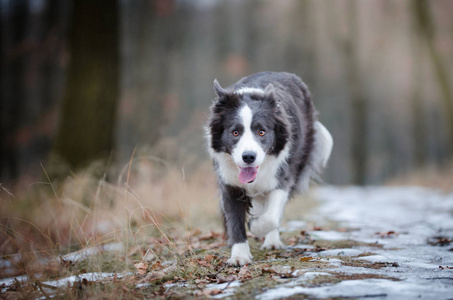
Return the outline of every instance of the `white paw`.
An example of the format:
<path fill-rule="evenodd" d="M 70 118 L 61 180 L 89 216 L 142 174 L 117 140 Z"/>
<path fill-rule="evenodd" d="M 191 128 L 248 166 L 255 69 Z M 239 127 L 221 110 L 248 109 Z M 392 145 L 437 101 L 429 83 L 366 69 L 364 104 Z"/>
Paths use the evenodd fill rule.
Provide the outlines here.
<path fill-rule="evenodd" d="M 267 250 L 274 249 L 281 249 L 285 248 L 285 245 L 280 241 L 266 242 L 266 239 L 265 241 L 261 247 L 259 248 L 263 250 L 265 249 Z"/>
<path fill-rule="evenodd" d="M 285 248 L 285 245 L 281 242 L 278 229 L 274 229 L 273 231 L 269 232 L 266 236 L 265 240 L 262 246 L 261 245 L 261 249 L 281 249 Z"/>
<path fill-rule="evenodd" d="M 251 256 L 250 258 L 239 257 L 235 256 L 235 257 L 232 256 L 227 262 L 228 265 L 233 266 L 243 266 L 252 262 Z"/>
<path fill-rule="evenodd" d="M 256 219 L 252 219 L 250 226 L 250 231 L 257 237 L 264 237 L 270 232 L 278 228 L 279 226 L 278 222 L 279 223 L 277 219 L 269 215 L 265 214 Z"/>
<path fill-rule="evenodd" d="M 247 241 L 243 243 L 237 243 L 232 246 L 231 257 L 227 262 L 227 264 L 234 266 L 242 266 L 252 262 L 252 257 L 248 243 L 248 241 Z"/>

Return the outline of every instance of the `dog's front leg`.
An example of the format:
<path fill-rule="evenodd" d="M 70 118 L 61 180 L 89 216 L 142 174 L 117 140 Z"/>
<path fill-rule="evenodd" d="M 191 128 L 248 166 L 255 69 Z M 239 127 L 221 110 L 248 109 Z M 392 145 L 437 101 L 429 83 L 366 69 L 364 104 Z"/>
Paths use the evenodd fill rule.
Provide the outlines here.
<path fill-rule="evenodd" d="M 231 265 L 237 265 L 242 266 L 252 261 L 252 257 L 246 235 L 245 221 L 247 208 L 250 206 L 250 201 L 242 189 L 230 186 L 222 186 L 222 210 L 223 210 L 225 226 L 231 247 L 232 245 L 231 256 L 227 263 Z"/>
<path fill-rule="evenodd" d="M 277 189 L 271 192 L 270 192 L 264 209 L 263 214 L 256 219 L 252 220 L 250 227 L 251 232 L 258 237 L 265 237 L 265 240 L 261 248 L 266 249 L 279 249 L 284 247 L 283 243 L 280 241 L 279 232 L 279 228 L 281 219 L 283 214 L 284 208 L 288 199 L 288 192 L 281 189 Z"/>

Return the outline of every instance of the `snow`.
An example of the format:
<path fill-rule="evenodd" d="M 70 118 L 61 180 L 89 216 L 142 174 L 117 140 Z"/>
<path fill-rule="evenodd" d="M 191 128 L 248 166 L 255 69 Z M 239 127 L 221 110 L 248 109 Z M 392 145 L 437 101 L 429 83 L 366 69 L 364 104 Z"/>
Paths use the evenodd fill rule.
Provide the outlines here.
<path fill-rule="evenodd" d="M 6 287 L 1 289 L 1 293 L 7 292 L 6 291 L 7 289 L 5 288 L 13 284 L 15 281 L 16 280 L 20 282 L 24 282 L 28 281 L 29 277 L 26 275 L 20 275 L 22 276 L 17 276 L 12 278 L 8 278 L 0 279 L 0 286 L 4 286 L 3 285 Z"/>
<path fill-rule="evenodd" d="M 440 269 L 439 266 L 453 266 L 453 245 L 445 246 L 434 246 L 427 243 L 428 239 L 437 236 L 453 237 L 453 194 L 446 194 L 439 191 L 415 187 L 324 187 L 316 190 L 314 195 L 321 203 L 314 215 L 320 223 L 329 220 L 338 222 L 340 227 L 357 229 L 349 232 L 319 231 L 310 232 L 311 238 L 332 240 L 347 239 L 369 243 L 379 243 L 383 248 L 361 246 L 350 249 L 336 249 L 319 252 L 319 257 L 332 256 L 348 256 L 353 257 L 366 252 L 375 253 L 355 258 L 375 263 L 386 263 L 386 267 L 379 269 L 345 266 L 337 259 L 325 260 L 332 264 L 332 269 L 322 270 L 346 274 L 371 274 L 390 277 L 396 280 L 379 279 L 344 280 L 336 284 L 313 287 L 300 286 L 308 279 L 305 275 L 259 295 L 257 299 L 278 299 L 300 294 L 318 298 L 340 297 L 351 298 L 395 299 L 451 299 L 453 295 L 453 269 Z"/>
<path fill-rule="evenodd" d="M 348 238 L 350 235 L 350 233 L 339 232 L 333 231 L 316 231 L 311 233 L 311 237 L 315 239 L 332 240 L 341 240 L 348 239 Z"/>
<path fill-rule="evenodd" d="M 63 256 L 64 259 L 68 261 L 77 261 L 85 259 L 85 258 L 93 256 L 101 252 L 108 251 L 121 251 L 124 249 L 124 245 L 121 243 L 110 243 L 104 245 L 82 249 L 82 250 L 68 254 Z"/>
<path fill-rule="evenodd" d="M 57 280 L 43 282 L 47 285 L 53 286 L 58 288 L 63 287 L 70 285 L 75 282 L 81 281 L 81 280 L 85 279 L 89 281 L 93 281 L 107 279 L 112 279 L 115 275 L 115 273 L 103 273 L 96 272 L 92 273 L 86 273 L 75 276 L 72 276 L 64 278 Z"/>
<path fill-rule="evenodd" d="M 332 249 L 330 250 L 326 250 L 319 253 L 318 255 L 322 257 L 323 256 L 357 256 L 363 253 L 364 252 L 356 249 Z"/>
<path fill-rule="evenodd" d="M 218 284 L 213 283 L 206 286 L 207 289 L 215 288 L 223 291 L 221 292 L 223 293 L 210 297 L 213 298 L 218 299 L 231 296 L 235 294 L 234 293 L 237 287 L 239 287 L 242 283 L 239 281 L 231 281 L 233 282 L 229 282 Z"/>
<path fill-rule="evenodd" d="M 394 281 L 383 279 L 365 279 L 363 280 L 355 280 L 343 281 L 335 285 L 310 288 L 298 286 L 294 287 L 280 287 L 266 292 L 257 297 L 259 300 L 278 299 L 288 297 L 298 294 L 302 294 L 322 298 L 340 297 L 357 298 L 390 299 L 410 300 L 418 298 L 423 299 L 447 299 L 451 298 L 452 289 L 446 285 L 437 285 L 435 290 L 430 290 L 427 292 L 425 287 L 415 282 L 405 281 Z"/>

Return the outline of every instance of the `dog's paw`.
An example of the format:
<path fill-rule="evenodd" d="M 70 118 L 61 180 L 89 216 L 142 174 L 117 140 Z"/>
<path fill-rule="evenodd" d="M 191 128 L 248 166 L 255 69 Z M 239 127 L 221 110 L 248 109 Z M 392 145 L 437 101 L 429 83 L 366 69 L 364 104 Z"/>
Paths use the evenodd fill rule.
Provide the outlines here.
<path fill-rule="evenodd" d="M 278 229 L 274 229 L 274 230 L 270 232 L 267 234 L 263 244 L 261 247 L 261 249 L 281 249 L 285 248 L 285 245 L 281 242 Z"/>
<path fill-rule="evenodd" d="M 276 241 L 269 241 L 265 240 L 263 244 L 260 248 L 262 250 L 272 250 L 281 249 L 285 248 L 285 246 L 280 240 Z"/>
<path fill-rule="evenodd" d="M 279 226 L 278 219 L 277 221 L 274 217 L 267 215 L 263 215 L 258 218 L 251 220 L 250 227 L 250 232 L 257 237 L 264 237 L 269 233 L 274 230 L 278 228 Z"/>
<path fill-rule="evenodd" d="M 243 266 L 252 262 L 252 261 L 251 257 L 247 258 L 234 256 L 234 257 L 232 256 L 227 262 L 228 265 L 233 266 Z"/>
<path fill-rule="evenodd" d="M 231 256 L 229 260 L 228 259 L 227 264 L 234 266 L 242 266 L 252 262 L 252 255 L 251 255 L 249 246 L 247 241 L 245 241 L 247 242 L 234 244 L 232 247 Z"/>

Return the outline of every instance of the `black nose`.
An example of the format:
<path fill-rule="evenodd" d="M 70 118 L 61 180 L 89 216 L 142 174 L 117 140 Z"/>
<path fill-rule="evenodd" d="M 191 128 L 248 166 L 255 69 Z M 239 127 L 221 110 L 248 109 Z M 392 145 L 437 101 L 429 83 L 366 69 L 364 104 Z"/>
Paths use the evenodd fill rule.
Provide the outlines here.
<path fill-rule="evenodd" d="M 245 163 L 250 164 L 254 162 L 256 158 L 256 153 L 251 151 L 247 151 L 243 153 L 242 158 Z"/>

